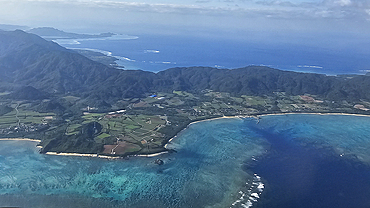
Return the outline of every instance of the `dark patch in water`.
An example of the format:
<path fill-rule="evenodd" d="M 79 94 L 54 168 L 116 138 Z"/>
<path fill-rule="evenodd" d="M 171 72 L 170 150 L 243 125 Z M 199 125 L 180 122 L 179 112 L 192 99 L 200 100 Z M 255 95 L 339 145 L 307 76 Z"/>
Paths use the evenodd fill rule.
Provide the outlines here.
<path fill-rule="evenodd" d="M 259 133 L 271 143 L 271 150 L 266 157 L 259 159 L 253 166 L 249 166 L 247 171 L 252 171 L 258 174 L 266 185 L 266 190 L 262 193 L 261 200 L 252 207 L 265 208 L 283 207 L 286 208 L 298 208 L 341 207 L 345 208 L 352 207 L 360 208 L 370 207 L 370 167 L 363 164 L 351 158 L 344 158 L 334 154 L 334 152 L 327 148 L 317 148 L 311 144 L 303 146 L 290 137 L 288 132 L 272 133 L 272 129 L 264 130 L 255 128 Z"/>

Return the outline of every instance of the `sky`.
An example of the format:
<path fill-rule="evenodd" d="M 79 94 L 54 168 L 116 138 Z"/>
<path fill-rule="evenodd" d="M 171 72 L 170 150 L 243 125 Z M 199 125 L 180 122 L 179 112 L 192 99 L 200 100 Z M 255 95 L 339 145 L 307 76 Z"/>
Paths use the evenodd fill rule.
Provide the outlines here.
<path fill-rule="evenodd" d="M 0 0 L 0 24 L 11 24 L 26 25 L 32 27 L 51 26 L 66 30 L 78 31 L 88 30 L 92 32 L 107 32 L 104 30 L 118 30 L 111 32 L 143 33 L 177 33 L 192 32 L 201 33 L 205 31 L 216 31 L 233 33 L 254 32 L 259 31 L 279 34 L 292 32 L 309 33 L 350 33 L 360 35 L 370 35 L 370 0 L 364 0 L 184 0 L 180 1 L 160 0 L 15 0 Z"/>
<path fill-rule="evenodd" d="M 194 37 L 213 38 L 215 44 L 227 39 L 234 39 L 260 44 L 262 48 L 280 48 L 295 47 L 303 50 L 309 48 L 330 54 L 336 59 L 335 53 L 350 54 L 352 58 L 361 56 L 364 62 L 370 54 L 370 0 L 183 0 L 179 1 L 169 0 L 0 0 L 0 24 L 23 25 L 31 27 L 54 27 L 68 32 L 91 33 L 111 32 L 136 36 L 157 34 L 162 35 L 190 35 Z M 367 63 L 359 69 L 370 69 Z"/>

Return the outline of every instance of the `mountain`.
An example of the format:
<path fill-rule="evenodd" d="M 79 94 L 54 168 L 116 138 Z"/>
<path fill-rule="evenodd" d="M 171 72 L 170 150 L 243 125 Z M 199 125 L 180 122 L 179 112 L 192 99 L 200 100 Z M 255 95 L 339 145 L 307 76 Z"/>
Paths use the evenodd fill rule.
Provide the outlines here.
<path fill-rule="evenodd" d="M 275 92 L 285 92 L 289 95 L 313 94 L 331 100 L 349 100 L 370 99 L 370 76 L 327 76 L 322 74 L 304 73 L 277 70 L 268 67 L 252 66 L 236 69 L 221 69 L 206 67 L 190 67 L 174 68 L 156 73 L 137 70 L 120 70 L 91 60 L 75 52 L 62 47 L 52 41 L 47 41 L 36 35 L 17 30 L 10 32 L 0 31 L 0 89 L 14 91 L 23 86 L 29 86 L 52 95 L 72 94 L 95 102 L 99 100 L 104 102 L 106 107 L 123 98 L 136 98 L 145 96 L 149 93 L 160 92 L 171 92 L 175 90 L 194 92 L 199 92 L 206 89 L 238 95 L 271 95 Z"/>
<path fill-rule="evenodd" d="M 289 94 L 296 95 L 308 93 L 310 94 L 325 95 L 331 88 L 337 84 L 338 80 L 334 77 L 329 77 L 325 75 L 309 73 L 302 73 L 287 71 L 283 71 L 266 67 L 254 66 L 250 66 L 242 68 L 229 70 L 230 69 L 222 69 L 198 67 L 171 69 L 157 73 L 161 76 L 171 80 L 171 84 L 175 90 L 196 89 L 201 90 L 206 89 L 210 89 L 215 91 L 228 92 L 235 94 L 260 95 L 268 95 L 274 92 L 285 92 Z"/>
<path fill-rule="evenodd" d="M 9 32 L 0 31 L 0 82 L 16 85 L 27 85 L 51 93 L 83 92 L 96 83 L 100 83 L 112 76 L 117 76 L 119 72 L 115 69 L 91 60 L 73 51 L 66 49 L 51 41 L 47 41 L 36 35 L 27 33 L 20 30 Z"/>

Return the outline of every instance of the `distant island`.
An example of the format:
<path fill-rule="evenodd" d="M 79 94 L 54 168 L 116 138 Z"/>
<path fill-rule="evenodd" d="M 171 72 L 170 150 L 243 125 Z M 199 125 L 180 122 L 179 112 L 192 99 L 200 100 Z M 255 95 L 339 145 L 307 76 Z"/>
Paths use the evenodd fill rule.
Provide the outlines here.
<path fill-rule="evenodd" d="M 26 138 L 40 140 L 41 152 L 51 154 L 70 153 L 74 155 L 110 157 L 125 157 L 129 155 L 148 155 L 169 151 L 165 146 L 172 138 L 192 122 L 229 116 L 257 116 L 265 114 L 296 113 L 342 113 L 370 115 L 370 76 L 362 75 L 348 75 L 328 76 L 321 74 L 290 72 L 259 66 L 252 66 L 236 69 L 221 69 L 206 67 L 192 67 L 174 68 L 156 73 L 137 70 L 124 70 L 115 66 L 110 58 L 100 54 L 69 50 L 35 35 L 18 30 L 14 31 L 0 31 L 0 138 Z M 57 34 L 56 29 L 44 28 L 29 32 L 56 35 L 73 35 L 62 32 Z M 101 57 L 95 59 L 90 56 Z"/>
<path fill-rule="evenodd" d="M 59 30 L 55 28 L 49 27 L 40 27 L 36 28 L 33 28 L 26 31 L 29 33 L 35 34 L 42 37 L 43 37 L 47 39 L 53 39 L 57 38 L 62 39 L 81 39 L 98 38 L 102 38 L 111 37 L 117 34 L 112 33 L 108 33 L 94 34 L 82 34 L 66 32 Z"/>

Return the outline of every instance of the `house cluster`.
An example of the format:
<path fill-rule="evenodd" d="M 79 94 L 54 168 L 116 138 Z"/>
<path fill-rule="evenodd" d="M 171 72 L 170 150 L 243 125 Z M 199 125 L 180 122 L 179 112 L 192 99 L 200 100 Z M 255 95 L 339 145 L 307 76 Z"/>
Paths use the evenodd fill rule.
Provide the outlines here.
<path fill-rule="evenodd" d="M 8 128 L 0 129 L 0 134 L 9 134 L 26 132 L 34 132 L 44 128 L 48 126 L 48 125 L 44 123 L 40 124 L 36 124 L 32 123 L 33 124 L 27 124 L 21 123 L 17 126 L 9 126 Z"/>

